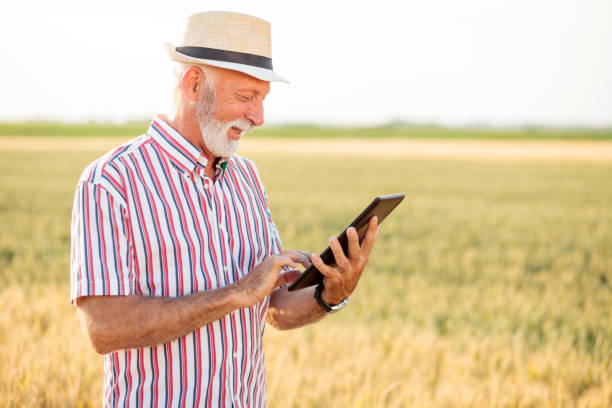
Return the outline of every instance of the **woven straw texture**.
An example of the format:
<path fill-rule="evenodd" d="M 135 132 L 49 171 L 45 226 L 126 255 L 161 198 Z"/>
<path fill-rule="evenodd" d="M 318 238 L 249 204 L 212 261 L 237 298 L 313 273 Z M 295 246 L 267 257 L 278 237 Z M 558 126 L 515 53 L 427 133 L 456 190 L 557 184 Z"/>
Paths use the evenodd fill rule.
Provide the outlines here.
<path fill-rule="evenodd" d="M 253 54 L 271 58 L 271 45 L 270 24 L 266 21 L 249 15 L 222 11 L 195 13 L 189 16 L 186 29 L 182 39 L 184 46 L 198 46 Z"/>

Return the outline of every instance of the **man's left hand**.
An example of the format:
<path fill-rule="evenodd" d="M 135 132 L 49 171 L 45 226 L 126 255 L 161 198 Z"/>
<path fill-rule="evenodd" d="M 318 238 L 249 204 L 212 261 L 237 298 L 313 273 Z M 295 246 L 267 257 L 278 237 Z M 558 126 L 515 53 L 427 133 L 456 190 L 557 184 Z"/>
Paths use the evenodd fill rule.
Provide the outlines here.
<path fill-rule="evenodd" d="M 353 227 L 347 228 L 348 248 L 348 258 L 344 253 L 338 240 L 335 236 L 330 239 L 330 246 L 335 258 L 336 266 L 330 266 L 325 264 L 319 255 L 315 254 L 311 256 L 312 263 L 321 273 L 324 277 L 323 281 L 324 289 L 321 296 L 326 303 L 334 305 L 339 303 L 353 292 L 369 259 L 370 254 L 378 232 L 377 217 L 375 216 L 370 219 L 365 237 L 360 246 L 357 230 Z"/>

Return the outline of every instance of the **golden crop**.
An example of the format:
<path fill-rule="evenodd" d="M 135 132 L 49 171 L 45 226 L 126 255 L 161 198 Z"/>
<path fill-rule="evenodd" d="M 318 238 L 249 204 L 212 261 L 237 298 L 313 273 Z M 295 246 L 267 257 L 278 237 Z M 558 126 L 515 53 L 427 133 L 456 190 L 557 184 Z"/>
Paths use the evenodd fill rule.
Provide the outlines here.
<path fill-rule="evenodd" d="M 328 237 L 339 232 L 376 195 L 404 192 L 407 198 L 382 226 L 370 264 L 347 308 L 315 325 L 284 333 L 267 328 L 265 342 L 269 406 L 274 407 L 381 407 L 438 406 L 519 407 L 612 406 L 612 157 L 598 155 L 596 160 L 570 154 L 546 156 L 545 152 L 512 158 L 418 153 L 409 142 L 404 151 L 384 140 L 377 141 L 376 155 L 356 145 L 357 140 L 313 141 L 307 151 L 303 140 L 268 152 L 263 141 L 252 140 L 241 153 L 257 161 L 284 246 L 318 252 L 325 248 Z M 22 137 L 0 139 L 0 407 L 43 406 L 99 406 L 101 399 L 102 358 L 94 353 L 69 302 L 69 227 L 73 193 L 77 177 L 86 164 L 118 141 L 114 139 L 43 139 Z M 568 149 L 581 150 L 580 142 L 564 142 Z M 601 142 L 600 147 L 610 150 L 610 142 Z M 480 141 L 485 151 L 492 142 Z M 553 153 L 560 147 L 548 141 Z"/>

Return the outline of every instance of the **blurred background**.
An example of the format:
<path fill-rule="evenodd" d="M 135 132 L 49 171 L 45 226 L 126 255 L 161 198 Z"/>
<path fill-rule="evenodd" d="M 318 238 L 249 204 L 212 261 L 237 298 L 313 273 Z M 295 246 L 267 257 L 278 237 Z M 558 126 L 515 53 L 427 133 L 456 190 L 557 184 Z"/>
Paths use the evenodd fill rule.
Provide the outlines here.
<path fill-rule="evenodd" d="M 266 101 L 266 124 L 245 138 L 238 153 L 255 160 L 262 175 L 284 247 L 320 252 L 329 236 L 344 228 L 375 195 L 405 193 L 407 198 L 383 225 L 369 266 L 348 308 L 316 325 L 289 332 L 268 328 L 265 334 L 269 405 L 274 407 L 537 406 L 612 406 L 612 4 L 609 0 L 507 1 L 496 0 L 376 2 L 184 1 L 179 4 L 157 1 L 104 1 L 0 2 L 0 306 L 0 406 L 96 406 L 100 404 L 103 366 L 82 331 L 69 298 L 70 213 L 76 180 L 87 164 L 111 148 L 145 132 L 153 115 L 169 109 L 173 74 L 161 42 L 178 42 L 188 12 L 219 9 L 253 14 L 272 22 L 274 69 L 292 84 L 274 84 Z"/>
<path fill-rule="evenodd" d="M 175 43 L 181 36 L 187 14 L 199 9 L 236 11 L 260 16 L 272 23 L 274 68 L 290 80 L 291 85 L 274 84 L 266 106 L 268 123 L 300 123 L 377 125 L 393 121 L 458 125 L 487 124 L 491 125 L 610 126 L 612 107 L 612 4 L 606 0 L 547 0 L 529 1 L 471 0 L 456 2 L 445 0 L 396 2 L 316 1 L 298 5 L 287 2 L 221 1 L 183 1 L 176 4 L 160 1 L 108 1 L 102 2 L 61 0 L 54 2 L 3 3 L 0 7 L 0 31 L 3 66 L 0 81 L 4 102 L 0 120 L 38 119 L 76 121 L 116 121 L 149 120 L 152 113 L 165 111 L 170 100 L 172 79 L 170 65 L 161 44 L 165 41 Z"/>

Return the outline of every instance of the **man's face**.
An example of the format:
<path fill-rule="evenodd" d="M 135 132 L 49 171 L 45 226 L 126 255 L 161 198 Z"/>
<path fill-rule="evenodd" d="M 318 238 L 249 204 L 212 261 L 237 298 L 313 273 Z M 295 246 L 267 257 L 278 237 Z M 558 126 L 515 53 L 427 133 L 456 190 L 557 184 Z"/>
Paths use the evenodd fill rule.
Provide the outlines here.
<path fill-rule="evenodd" d="M 263 101 L 269 92 L 270 87 L 269 82 L 260 80 L 250 76 L 234 71 L 216 68 L 215 73 L 214 90 L 210 80 L 205 86 L 197 107 L 197 114 L 203 139 L 207 149 L 217 157 L 229 157 L 237 151 L 242 136 L 250 131 L 253 127 L 262 125 L 264 121 Z"/>

